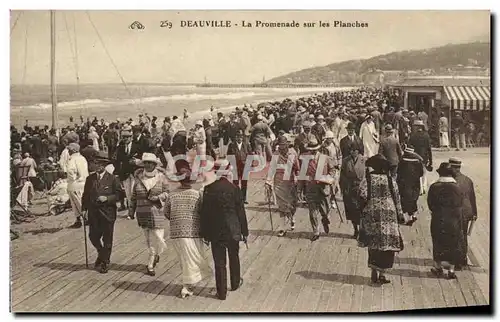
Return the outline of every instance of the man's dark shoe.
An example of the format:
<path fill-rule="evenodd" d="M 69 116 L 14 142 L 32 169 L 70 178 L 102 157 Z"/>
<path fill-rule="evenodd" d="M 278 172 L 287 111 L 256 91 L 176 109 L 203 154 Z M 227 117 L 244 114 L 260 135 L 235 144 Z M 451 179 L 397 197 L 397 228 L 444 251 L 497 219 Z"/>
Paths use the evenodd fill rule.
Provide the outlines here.
<path fill-rule="evenodd" d="M 326 234 L 328 234 L 330 230 L 329 231 L 329 226 L 330 222 L 328 218 L 323 218 L 322 221 L 323 227 Z"/>
<path fill-rule="evenodd" d="M 104 274 L 108 272 L 109 268 L 108 269 L 108 264 L 104 262 L 101 265 L 100 269 L 100 273 Z"/>
<path fill-rule="evenodd" d="M 82 222 L 80 220 L 76 220 L 78 221 L 75 221 L 75 223 L 68 227 L 74 229 L 81 228 L 82 226 Z"/>
<path fill-rule="evenodd" d="M 94 264 L 94 269 L 100 269 L 100 267 L 102 263 L 102 261 L 98 258 L 97 258 Z"/>
<path fill-rule="evenodd" d="M 314 235 L 310 238 L 311 242 L 313 242 L 319 239 L 319 235 Z"/>
<path fill-rule="evenodd" d="M 235 291 L 238 289 L 242 286 L 244 281 L 242 277 L 240 277 L 240 281 L 238 286 L 235 288 L 234 287 L 230 290 Z"/>

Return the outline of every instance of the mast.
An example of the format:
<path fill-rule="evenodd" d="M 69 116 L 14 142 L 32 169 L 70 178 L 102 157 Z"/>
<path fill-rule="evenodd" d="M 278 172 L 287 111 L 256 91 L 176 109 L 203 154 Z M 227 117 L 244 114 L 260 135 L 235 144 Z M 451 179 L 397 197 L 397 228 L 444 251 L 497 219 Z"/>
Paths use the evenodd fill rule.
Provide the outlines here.
<path fill-rule="evenodd" d="M 57 122 L 58 118 L 57 113 L 57 103 L 55 79 L 55 52 L 56 48 L 55 45 L 56 39 L 55 18 L 55 14 L 54 10 L 50 10 L 50 16 L 51 38 L 51 60 L 50 64 L 51 68 L 51 90 L 52 112 L 52 127 L 58 132 L 58 126 Z"/>

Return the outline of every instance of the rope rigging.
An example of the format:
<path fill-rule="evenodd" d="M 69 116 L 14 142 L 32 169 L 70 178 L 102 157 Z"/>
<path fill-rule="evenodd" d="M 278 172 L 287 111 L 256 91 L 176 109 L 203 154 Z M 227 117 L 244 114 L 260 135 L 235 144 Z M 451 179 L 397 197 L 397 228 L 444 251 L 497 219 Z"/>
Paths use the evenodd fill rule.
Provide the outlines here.
<path fill-rule="evenodd" d="M 136 101 L 133 97 L 132 93 L 125 80 L 118 69 L 118 68 L 105 45 L 103 40 L 98 30 L 92 20 L 88 11 L 85 11 L 86 14 L 88 19 L 95 31 L 109 59 L 118 75 L 119 76 L 122 83 L 132 99 L 132 100 L 136 105 Z M 140 109 L 143 110 L 142 106 L 139 106 Z"/>
<path fill-rule="evenodd" d="M 65 26 L 69 42 L 69 44 L 73 60 L 74 67 L 75 71 L 76 83 L 76 95 L 79 99 L 79 76 L 77 48 L 76 27 L 73 18 L 74 36 L 74 43 L 73 45 L 72 39 L 68 25 L 68 23 L 66 13 L 64 13 L 64 18 Z M 82 114 L 84 107 L 83 100 L 78 99 L 80 100 L 80 114 Z"/>
<path fill-rule="evenodd" d="M 21 92 L 23 96 L 25 93 L 25 88 L 27 71 L 27 67 L 28 47 L 28 38 L 29 24 L 29 20 L 27 20 L 25 28 L 24 56 L 23 69 L 22 79 L 21 86 Z M 23 111 L 22 106 L 20 106 L 19 115 L 19 123 L 22 127 Z"/>

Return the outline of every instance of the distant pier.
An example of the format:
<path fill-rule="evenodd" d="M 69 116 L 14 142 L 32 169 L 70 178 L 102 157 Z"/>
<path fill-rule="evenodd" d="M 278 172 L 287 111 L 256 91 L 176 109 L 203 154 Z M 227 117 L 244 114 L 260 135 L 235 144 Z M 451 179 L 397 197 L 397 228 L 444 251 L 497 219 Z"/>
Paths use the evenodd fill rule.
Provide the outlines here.
<path fill-rule="evenodd" d="M 363 84 L 351 84 L 329 83 L 271 83 L 249 84 L 233 84 L 211 83 L 206 83 L 202 84 L 197 84 L 194 86 L 201 87 L 226 88 L 327 88 L 342 87 L 359 86 L 363 86 Z"/>

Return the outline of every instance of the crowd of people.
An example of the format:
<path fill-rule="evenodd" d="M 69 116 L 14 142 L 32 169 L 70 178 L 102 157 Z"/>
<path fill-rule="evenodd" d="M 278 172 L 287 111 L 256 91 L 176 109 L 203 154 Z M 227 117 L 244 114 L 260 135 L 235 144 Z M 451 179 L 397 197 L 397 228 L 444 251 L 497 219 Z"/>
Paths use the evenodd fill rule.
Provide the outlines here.
<path fill-rule="evenodd" d="M 145 272 L 152 276 L 166 246 L 164 237 L 166 221 L 170 221 L 170 238 L 182 268 L 182 298 L 193 294 L 190 287 L 213 271 L 203 257 L 203 243 L 211 246 L 214 263 L 218 298 L 225 299 L 227 292 L 226 269 L 226 251 L 229 255 L 231 289 L 236 291 L 242 284 L 238 253 L 240 241 L 246 241 L 248 230 L 245 209 L 247 202 L 248 177 L 243 172 L 249 155 L 259 155 L 269 163 L 274 158 L 279 166 L 266 177 L 264 186 L 283 220 L 277 232 L 280 237 L 295 229 L 295 213 L 302 203 L 309 211 L 312 243 L 330 231 L 330 211 L 337 207 L 336 196 L 341 193 L 347 220 L 351 222 L 358 245 L 368 249 L 368 265 L 372 271 L 372 282 L 382 284 L 390 282 L 384 274 L 394 264 L 394 254 L 405 248 L 399 225 L 411 226 L 417 219 L 419 198 L 426 193 L 432 218 L 430 227 L 435 265 L 431 273 L 456 279 L 454 271 L 467 265 L 467 234 L 472 221 L 478 219 L 472 180 L 460 172 L 460 160 L 454 158 L 438 167 L 439 180 L 428 187 L 427 172 L 433 170 L 433 156 L 427 115 L 423 110 L 409 111 L 401 107 L 400 98 L 389 90 L 363 88 L 349 91 L 331 92 L 300 98 L 240 107 L 226 115 L 213 109 L 201 120 L 195 120 L 193 129 L 188 129 L 189 116 L 165 118 L 162 125 L 156 116 L 140 115 L 138 120 L 116 120 L 110 123 L 98 119 L 76 122 L 72 118 L 59 135 L 51 128 L 26 125 L 20 134 L 16 128 L 11 128 L 12 165 L 29 167 L 33 185 L 48 184 L 44 172 L 52 171 L 58 174 L 50 197 L 51 209 L 69 200 L 75 217 L 73 229 L 89 224 L 89 237 L 99 254 L 94 267 L 104 274 L 109 268 L 117 210 L 127 210 L 128 219 L 137 221 L 144 234 L 149 257 Z M 192 149 L 207 173 L 199 174 L 203 179 L 202 190 L 193 189 L 193 158 L 175 159 L 180 155 L 188 155 Z M 232 167 L 227 161 L 231 155 L 236 161 L 234 175 L 219 173 Z M 29 204 L 30 192 L 21 197 L 21 203 Z M 172 183 L 171 174 L 181 175 L 176 184 Z"/>

